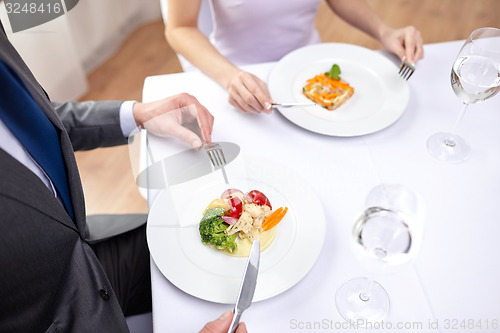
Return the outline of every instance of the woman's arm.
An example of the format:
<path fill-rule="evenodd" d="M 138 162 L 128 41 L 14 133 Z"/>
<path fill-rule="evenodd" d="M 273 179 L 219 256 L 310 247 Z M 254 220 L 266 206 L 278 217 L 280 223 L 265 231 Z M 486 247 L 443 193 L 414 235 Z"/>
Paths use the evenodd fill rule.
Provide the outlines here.
<path fill-rule="evenodd" d="M 165 32 L 166 37 L 169 43 L 176 52 L 182 55 L 191 63 L 217 82 L 229 92 L 229 102 L 234 106 L 245 112 L 270 112 L 270 106 L 271 100 L 265 83 L 253 75 L 243 71 L 234 65 L 221 54 L 217 50 L 208 39 L 198 28 L 198 16 L 201 5 L 201 0 L 169 0 L 167 22 Z"/>
<path fill-rule="evenodd" d="M 182 55 L 195 66 L 211 77 L 227 89 L 229 82 L 228 77 L 235 76 L 239 69 L 217 51 L 207 38 L 198 28 L 198 17 L 201 5 L 201 0 L 168 0 L 168 13 L 165 32 L 166 38 L 174 50 L 178 53 Z"/>
<path fill-rule="evenodd" d="M 414 64 L 423 57 L 423 41 L 419 31 L 412 26 L 408 26 L 400 29 L 394 29 L 387 25 L 373 10 L 365 0 L 327 0 L 330 8 L 341 18 L 348 23 L 369 35 L 380 42 L 387 50 L 393 52 L 401 59 L 406 59 Z"/>

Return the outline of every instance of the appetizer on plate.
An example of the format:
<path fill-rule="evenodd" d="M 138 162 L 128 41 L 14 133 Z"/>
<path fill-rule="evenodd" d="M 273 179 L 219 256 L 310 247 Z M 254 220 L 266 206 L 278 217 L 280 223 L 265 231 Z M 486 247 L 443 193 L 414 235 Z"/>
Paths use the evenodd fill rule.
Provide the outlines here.
<path fill-rule="evenodd" d="M 328 110 L 332 110 L 336 109 L 346 102 L 354 93 L 354 88 L 352 87 L 340 77 L 340 67 L 336 64 L 334 64 L 329 72 L 319 74 L 308 80 L 306 84 L 303 88 L 303 94 L 308 98 L 318 104 L 319 104 Z"/>
<path fill-rule="evenodd" d="M 255 239 L 260 239 L 262 252 L 272 243 L 276 235 L 277 229 L 275 227 L 283 218 L 289 208 L 280 208 L 273 212 L 271 204 L 267 196 L 257 190 L 253 190 L 245 194 L 241 191 L 236 189 L 228 189 L 222 193 L 221 197 L 213 200 L 208 206 L 204 213 L 199 225 L 199 230 L 202 242 L 227 254 L 235 256 L 248 256 L 252 244 Z"/>

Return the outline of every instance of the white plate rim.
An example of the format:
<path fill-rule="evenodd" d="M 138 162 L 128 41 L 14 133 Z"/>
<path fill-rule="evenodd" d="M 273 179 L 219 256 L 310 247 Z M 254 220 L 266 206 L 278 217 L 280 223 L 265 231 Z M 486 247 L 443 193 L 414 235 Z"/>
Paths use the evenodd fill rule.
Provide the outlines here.
<path fill-rule="evenodd" d="M 281 189 L 289 188 L 290 184 L 285 184 L 274 179 L 261 179 L 273 176 L 271 172 L 266 172 L 273 168 L 287 168 L 287 175 L 294 174 L 293 186 L 301 189 L 285 198 L 295 205 L 289 209 L 296 216 L 297 226 L 296 236 L 300 231 L 300 237 L 297 237 L 287 254 L 276 266 L 259 272 L 254 298 L 254 302 L 265 300 L 284 292 L 295 285 L 312 269 L 322 250 L 325 238 L 326 226 L 324 211 L 321 202 L 309 184 L 292 170 L 275 162 L 258 158 L 252 158 L 252 162 L 248 162 L 248 171 L 261 169 L 258 174 L 263 184 L 275 180 L 272 186 Z M 171 233 L 175 229 L 158 226 L 158 219 L 166 217 L 161 215 L 168 209 L 168 192 L 162 190 L 153 203 L 148 219 L 147 232 L 148 244 L 152 258 L 161 273 L 176 287 L 188 294 L 201 299 L 217 303 L 230 304 L 235 302 L 242 276 L 231 277 L 209 274 L 195 265 L 192 258 L 187 258 L 185 252 L 174 247 L 166 254 L 164 246 L 164 239 L 160 240 L 160 233 Z M 243 268 L 247 258 L 233 258 L 220 253 L 231 261 L 238 260 L 237 269 Z M 190 276 L 183 276 L 184 272 L 190 272 Z M 265 261 L 264 251 L 260 261 Z M 296 205 L 303 201 L 302 208 Z M 302 197 L 297 197 L 297 193 L 301 193 Z M 248 174 L 249 180 L 254 175 Z M 184 256 L 179 260 L 179 255 Z M 207 251 L 213 251 L 207 247 Z M 228 285 L 232 290 L 228 291 Z"/>
<path fill-rule="evenodd" d="M 398 72 L 398 68 L 394 63 L 381 53 L 356 45 L 341 43 L 321 43 L 303 47 L 293 51 L 283 57 L 273 68 L 268 79 L 268 86 L 272 98 L 278 102 L 303 102 L 310 101 L 304 96 L 298 97 L 300 92 L 292 94 L 289 90 L 282 87 L 290 86 L 296 73 L 309 65 L 306 64 L 332 59 L 331 63 L 337 62 L 342 67 L 342 61 L 355 62 L 359 65 L 360 70 L 382 81 L 386 97 L 383 106 L 373 111 L 373 113 L 365 118 L 346 123 L 326 119 L 316 119 L 306 111 L 319 110 L 318 112 L 326 112 L 319 106 L 314 106 L 307 109 L 302 107 L 286 108 L 276 108 L 284 117 L 293 123 L 303 128 L 316 133 L 332 136 L 349 137 L 370 134 L 381 130 L 391 125 L 401 117 L 408 105 L 410 93 L 407 81 L 401 78 Z M 330 112 L 343 112 L 351 101 L 348 101 L 338 109 Z M 358 98 L 356 88 L 354 84 L 355 94 L 351 99 Z"/>

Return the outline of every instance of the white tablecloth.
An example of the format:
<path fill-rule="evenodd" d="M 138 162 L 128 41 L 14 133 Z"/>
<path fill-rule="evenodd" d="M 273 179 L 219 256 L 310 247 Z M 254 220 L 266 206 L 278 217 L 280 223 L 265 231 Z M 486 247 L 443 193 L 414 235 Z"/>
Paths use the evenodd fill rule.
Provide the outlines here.
<path fill-rule="evenodd" d="M 379 183 L 401 183 L 413 189 L 423 197 L 427 210 L 422 248 L 415 261 L 398 272 L 376 277 L 390 294 L 391 308 L 385 323 L 377 323 L 372 331 L 421 332 L 461 332 L 500 332 L 500 260 L 496 257 L 500 252 L 500 222 L 497 208 L 500 202 L 500 97 L 470 107 L 459 128 L 459 132 L 472 146 L 472 156 L 463 164 L 446 164 L 433 159 L 426 150 L 426 141 L 434 132 L 451 129 L 462 105 L 450 87 L 450 69 L 463 41 L 425 45 L 425 58 L 417 64 L 416 72 L 409 81 L 410 99 L 407 110 L 397 122 L 382 131 L 361 137 L 341 138 L 312 133 L 293 124 L 276 112 L 271 115 L 256 115 L 240 113 L 228 104 L 226 92 L 209 78 L 198 72 L 148 77 L 145 82 L 143 100 L 148 101 L 183 92 L 191 93 L 215 115 L 213 140 L 238 143 L 243 154 L 259 156 L 286 164 L 312 185 L 324 207 L 326 219 L 326 238 L 323 250 L 316 264 L 306 277 L 286 292 L 270 299 L 255 303 L 244 313 L 243 318 L 250 332 L 294 332 L 353 331 L 335 309 L 335 291 L 347 279 L 370 274 L 356 260 L 349 245 L 352 225 L 369 190 Z M 164 277 L 153 262 L 152 275 L 154 328 L 156 332 L 196 332 L 208 321 L 212 320 L 231 306 L 203 301 L 181 291 Z M 153 153 L 160 157 L 178 147 L 170 141 L 166 146 L 163 139 L 151 138 L 149 142 Z M 248 65 L 247 69 L 265 80 L 275 64 Z"/>

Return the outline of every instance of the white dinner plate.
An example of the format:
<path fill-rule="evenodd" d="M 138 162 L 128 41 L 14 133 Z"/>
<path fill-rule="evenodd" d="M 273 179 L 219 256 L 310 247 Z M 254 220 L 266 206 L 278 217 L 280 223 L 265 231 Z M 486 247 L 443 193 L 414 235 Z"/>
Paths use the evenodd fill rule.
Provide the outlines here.
<path fill-rule="evenodd" d="M 308 46 L 295 50 L 282 58 L 273 69 L 268 80 L 268 86 L 272 97 L 277 103 L 310 102 L 302 93 L 302 87 L 306 84 L 306 80 L 311 78 L 320 73 L 329 71 L 333 64 L 338 64 L 341 70 L 341 77 L 353 87 L 355 91 L 353 96 L 336 110 L 329 111 L 320 106 L 282 108 L 278 107 L 279 111 L 289 120 L 297 125 L 313 132 L 334 136 L 357 136 L 372 133 L 385 128 L 392 124 L 404 113 L 409 101 L 409 88 L 407 82 L 398 75 L 398 67 L 382 54 L 359 46 L 339 43 L 322 43 Z"/>
<path fill-rule="evenodd" d="M 167 191 L 162 191 L 155 200 L 148 217 L 147 234 L 148 243 L 153 260 L 164 276 L 174 285 L 190 295 L 213 302 L 230 304 L 236 301 L 247 257 L 230 257 L 201 243 L 198 227 L 199 222 L 206 207 L 213 199 L 218 198 L 227 187 L 219 178 L 208 178 L 195 181 L 194 186 L 187 184 L 175 185 L 184 187 Z M 287 206 L 289 210 L 285 217 L 278 225 L 278 230 L 275 240 L 261 255 L 260 266 L 254 301 L 260 301 L 277 295 L 292 287 L 306 275 L 315 263 L 322 249 L 325 237 L 325 220 L 323 208 L 317 196 L 306 182 L 291 170 L 277 163 L 262 159 L 245 157 L 243 162 L 246 167 L 245 179 L 230 179 L 230 187 L 237 188 L 245 192 L 256 189 L 267 195 L 274 209 Z M 175 193 L 190 194 L 174 202 Z"/>

